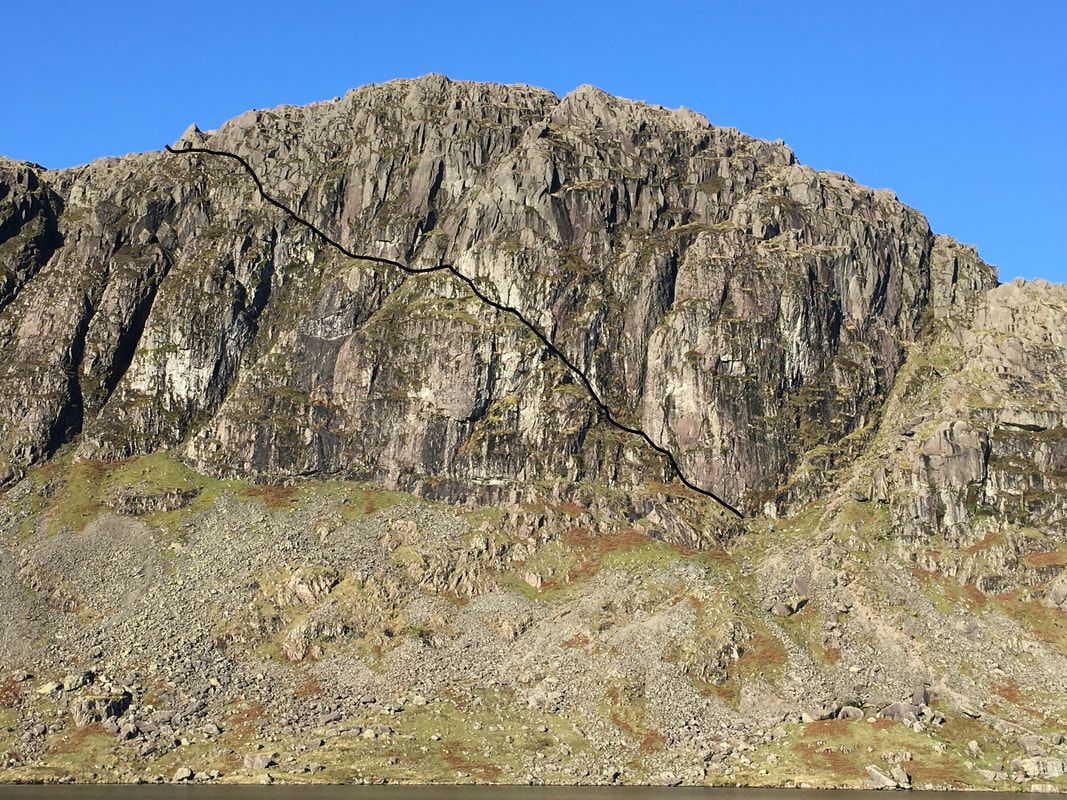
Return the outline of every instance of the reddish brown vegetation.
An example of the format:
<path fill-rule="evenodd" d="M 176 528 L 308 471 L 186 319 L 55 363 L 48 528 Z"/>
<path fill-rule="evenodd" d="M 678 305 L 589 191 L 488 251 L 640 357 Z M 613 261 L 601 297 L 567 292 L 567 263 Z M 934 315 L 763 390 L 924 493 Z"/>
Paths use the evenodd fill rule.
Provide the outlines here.
<path fill-rule="evenodd" d="M 839 752 L 833 748 L 813 743 L 799 743 L 793 744 L 793 749 L 802 759 L 805 765 L 810 768 L 829 772 L 842 778 L 853 777 L 860 777 L 862 772 L 848 755 Z"/>
<path fill-rule="evenodd" d="M 5 707 L 13 707 L 17 702 L 20 692 L 19 684 L 13 676 L 7 678 L 0 683 L 0 706 Z"/>
<path fill-rule="evenodd" d="M 266 718 L 266 710 L 262 704 L 257 702 L 253 702 L 231 711 L 226 727 L 230 731 L 242 736 L 247 736 L 254 732 L 258 721 Z"/>
<path fill-rule="evenodd" d="M 255 497 L 261 499 L 268 508 L 277 510 L 290 507 L 295 499 L 297 491 L 296 487 L 273 484 L 258 484 L 245 487 L 241 490 L 241 495 L 247 497 Z"/>
<path fill-rule="evenodd" d="M 1067 654 L 1067 616 L 1062 612 L 1035 601 L 1022 599 L 1020 590 L 997 595 L 995 597 L 1000 608 L 1010 617 L 1026 627 L 1032 635 L 1038 639 L 1056 647 L 1063 653 Z"/>
<path fill-rule="evenodd" d="M 769 668 L 786 664 L 788 659 L 786 651 L 779 640 L 767 632 L 760 632 L 746 646 L 740 658 L 727 666 L 727 679 L 724 684 L 713 687 L 714 692 L 725 702 L 736 703 L 740 686 L 739 680 Z"/>
<path fill-rule="evenodd" d="M 1021 704 L 1025 699 L 1017 682 L 1010 678 L 1005 678 L 1002 682 L 991 684 L 991 690 L 996 694 L 1014 704 Z"/>
<path fill-rule="evenodd" d="M 294 689 L 294 697 L 301 699 L 320 696 L 323 692 L 323 688 L 313 676 L 307 676 L 303 682 Z"/>
<path fill-rule="evenodd" d="M 971 554 L 1003 544 L 1004 540 L 1003 534 L 996 532 L 991 532 L 979 541 L 963 549 L 963 552 Z"/>
<path fill-rule="evenodd" d="M 586 509 L 579 505 L 573 502 L 565 502 L 554 507 L 558 510 L 572 516 L 578 516 L 585 512 Z"/>
<path fill-rule="evenodd" d="M 495 782 L 501 773 L 501 768 L 497 766 L 483 762 L 472 761 L 462 754 L 462 744 L 456 740 L 449 740 L 442 743 L 441 750 L 442 758 L 452 769 L 469 773 L 480 780 L 486 782 Z"/>
<path fill-rule="evenodd" d="M 95 736 L 102 736 L 112 740 L 100 723 L 93 723 L 83 726 L 70 728 L 60 740 L 51 742 L 48 751 L 53 754 L 66 754 L 78 752 L 85 746 L 85 740 Z"/>
<path fill-rule="evenodd" d="M 983 607 L 988 597 L 973 584 L 966 584 L 962 585 L 936 571 L 930 570 L 924 570 L 918 567 L 912 567 L 911 572 L 918 581 L 925 583 L 934 583 L 940 586 L 949 600 L 953 602 L 965 601 L 972 610 Z"/>
<path fill-rule="evenodd" d="M 965 782 L 961 778 L 962 772 L 960 764 L 946 763 L 910 762 L 907 767 L 914 783 L 927 783 L 941 785 L 965 786 Z"/>
<path fill-rule="evenodd" d="M 847 735 L 849 726 L 851 721 L 842 719 L 832 719 L 828 720 L 819 720 L 808 723 L 804 726 L 801 732 L 801 738 L 806 739 L 822 739 L 828 737 L 834 737 Z"/>
<path fill-rule="evenodd" d="M 561 643 L 561 647 L 566 648 L 583 648 L 590 643 L 590 640 L 585 636 L 581 634 L 576 634 Z"/>
<path fill-rule="evenodd" d="M 1067 554 L 1057 551 L 1036 552 L 1025 555 L 1022 559 L 1023 563 L 1031 567 L 1039 568 L 1064 565 L 1067 561 Z"/>
<path fill-rule="evenodd" d="M 624 719 L 616 712 L 612 711 L 610 715 L 610 719 L 614 725 L 629 736 L 634 736 L 635 731 L 632 725 Z"/>
<path fill-rule="evenodd" d="M 967 599 L 972 606 L 977 607 L 983 606 L 986 601 L 986 595 L 978 589 L 975 584 L 968 583 L 963 586 L 964 592 Z"/>
<path fill-rule="evenodd" d="M 666 741 L 665 737 L 658 731 L 653 729 L 645 729 L 641 736 L 639 746 L 639 752 L 646 754 L 657 752 L 664 748 Z"/>

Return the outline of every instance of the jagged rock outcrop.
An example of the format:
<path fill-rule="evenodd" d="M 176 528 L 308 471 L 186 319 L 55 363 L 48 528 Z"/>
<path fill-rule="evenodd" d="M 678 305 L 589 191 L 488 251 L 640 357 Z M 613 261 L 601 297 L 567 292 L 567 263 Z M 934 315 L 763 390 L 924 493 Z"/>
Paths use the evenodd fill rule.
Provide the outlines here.
<path fill-rule="evenodd" d="M 931 234 L 926 219 L 888 193 L 801 166 L 786 147 L 713 126 L 697 114 L 625 101 L 584 86 L 561 98 L 534 88 L 461 83 L 431 76 L 358 89 L 335 102 L 248 112 L 210 133 L 189 130 L 183 137 L 246 156 L 272 192 L 353 249 L 419 265 L 449 261 L 539 324 L 587 373 L 613 409 L 676 453 L 689 477 L 750 510 L 775 509 L 816 496 L 824 470 L 853 455 L 869 436 L 906 351 L 929 320 L 970 312 L 995 278 L 973 251 Z M 4 193 L 20 198 L 0 237 L 20 255 L 5 258 L 0 308 L 0 351 L 3 363 L 0 478 L 8 480 L 71 440 L 85 457 L 115 458 L 178 446 L 195 465 L 219 473 L 279 477 L 327 473 L 378 479 L 434 497 L 511 493 L 533 481 L 638 481 L 670 477 L 660 458 L 603 424 L 574 380 L 519 327 L 481 305 L 447 277 L 408 278 L 384 268 L 343 258 L 255 197 L 249 180 L 224 160 L 151 152 L 55 172 L 17 164 L 0 175 Z"/>
<path fill-rule="evenodd" d="M 876 481 L 875 498 L 890 502 L 896 536 L 918 540 L 937 534 L 957 545 L 970 545 L 987 534 L 1015 526 L 1034 527 L 1062 536 L 1067 532 L 1067 287 L 1036 281 L 1027 283 L 1020 280 L 996 287 L 977 299 L 971 322 L 965 327 L 947 326 L 918 354 L 897 390 L 903 403 L 889 412 L 901 435 L 892 439 Z"/>
<path fill-rule="evenodd" d="M 1050 607 L 1062 610 L 1067 612 L 1067 570 L 1064 570 L 1052 584 L 1049 589 L 1045 602 Z"/>
<path fill-rule="evenodd" d="M 127 692 L 108 694 L 109 695 L 90 695 L 77 697 L 71 704 L 70 711 L 75 724 L 80 727 L 112 717 L 120 717 L 129 705 L 131 700 L 131 695 Z"/>
<path fill-rule="evenodd" d="M 39 178 L 40 166 L 0 158 L 0 310 L 13 300 L 26 282 L 32 278 L 60 244 L 57 219 L 62 210 L 62 200 Z"/>

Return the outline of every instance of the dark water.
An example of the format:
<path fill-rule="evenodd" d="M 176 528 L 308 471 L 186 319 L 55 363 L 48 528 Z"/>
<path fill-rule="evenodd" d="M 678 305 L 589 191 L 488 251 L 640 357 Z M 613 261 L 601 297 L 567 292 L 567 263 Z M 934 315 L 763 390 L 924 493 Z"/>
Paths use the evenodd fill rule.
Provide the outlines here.
<path fill-rule="evenodd" d="M 747 789 L 686 787 L 539 787 L 517 786 L 349 786 L 295 785 L 285 786 L 129 785 L 64 785 L 8 786 L 0 785 L 0 800 L 131 800 L 142 798 L 150 800 L 324 800 L 762 800 L 871 800 L 888 798 L 887 792 L 849 790 Z M 1005 800 L 1021 797 L 1016 793 L 968 792 L 951 796 L 969 800 Z M 943 792 L 912 791 L 900 796 L 928 800 L 946 800 L 950 795 Z M 1056 795 L 1028 794 L 1036 798 L 1052 798 Z"/>

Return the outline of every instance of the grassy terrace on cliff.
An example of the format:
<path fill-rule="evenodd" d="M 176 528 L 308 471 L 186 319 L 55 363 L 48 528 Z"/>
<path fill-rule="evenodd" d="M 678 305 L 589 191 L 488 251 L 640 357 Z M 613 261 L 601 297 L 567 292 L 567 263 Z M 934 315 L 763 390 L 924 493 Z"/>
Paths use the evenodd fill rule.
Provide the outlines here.
<path fill-rule="evenodd" d="M 344 242 L 419 265 L 451 260 L 535 321 L 586 370 L 611 407 L 677 453 L 688 474 L 745 506 L 751 517 L 735 525 L 668 476 L 656 455 L 598 421 L 586 395 L 515 326 L 473 303 L 448 280 L 412 280 L 339 257 L 256 200 L 249 184 L 227 166 L 148 153 L 55 172 L 3 161 L 0 250 L 0 780 L 580 782 L 1067 789 L 1067 288 L 1039 282 L 1000 285 L 972 249 L 931 233 L 925 219 L 886 193 L 798 165 L 789 149 L 711 125 L 698 115 L 629 103 L 585 86 L 561 99 L 538 89 L 452 82 L 433 76 L 362 88 L 335 102 L 250 112 L 207 134 L 190 130 L 183 140 L 240 152 L 277 194 Z"/>

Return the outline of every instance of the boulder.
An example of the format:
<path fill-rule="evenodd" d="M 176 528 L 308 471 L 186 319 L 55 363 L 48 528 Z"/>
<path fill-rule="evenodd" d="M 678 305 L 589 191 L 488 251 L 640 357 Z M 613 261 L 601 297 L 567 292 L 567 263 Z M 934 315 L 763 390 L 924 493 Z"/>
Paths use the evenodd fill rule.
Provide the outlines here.
<path fill-rule="evenodd" d="M 897 764 L 914 761 L 914 752 L 906 750 L 902 750 L 900 751 L 891 751 L 884 753 L 882 757 L 887 763 L 893 764 Z"/>
<path fill-rule="evenodd" d="M 867 780 L 867 787 L 873 789 L 894 789 L 898 788 L 898 782 L 892 777 L 883 772 L 877 767 L 873 765 L 866 766 Z"/>
<path fill-rule="evenodd" d="M 787 617 L 793 614 L 794 610 L 788 605 L 780 601 L 773 604 L 770 609 L 771 613 L 780 617 Z"/>
<path fill-rule="evenodd" d="M 338 573 L 330 568 L 317 568 L 301 567 L 294 572 L 278 592 L 275 600 L 280 607 L 285 607 L 297 605 L 313 605 L 320 599 L 329 593 L 340 580 Z"/>
<path fill-rule="evenodd" d="M 69 692 L 74 691 L 93 682 L 95 677 L 93 672 L 89 671 L 71 674 L 65 677 L 62 683 L 63 690 Z"/>
<path fill-rule="evenodd" d="M 1045 599 L 1043 603 L 1049 607 L 1067 611 L 1067 570 L 1064 570 L 1056 580 L 1052 583 Z"/>
<path fill-rule="evenodd" d="M 1027 777 L 1035 777 L 1058 778 L 1067 774 L 1067 763 L 1060 759 L 1033 757 L 1013 762 L 1013 766 L 1017 766 Z"/>
<path fill-rule="evenodd" d="M 176 510 L 185 506 L 199 493 L 199 488 L 188 489 L 166 488 L 148 488 L 142 485 L 113 487 L 105 499 L 105 504 L 116 513 L 127 516 L 139 516 L 155 512 L 167 512 Z"/>
<path fill-rule="evenodd" d="M 896 721 L 902 721 L 906 719 L 915 719 L 920 708 L 912 703 L 904 702 L 895 702 L 883 709 L 879 714 L 880 717 Z"/>
<path fill-rule="evenodd" d="M 79 727 L 111 718 L 121 716 L 129 706 L 132 699 L 131 693 L 126 692 L 119 694 L 108 694 L 80 696 L 71 701 L 70 708 L 75 724 Z"/>
<path fill-rule="evenodd" d="M 245 755 L 243 762 L 245 768 L 253 770 L 263 770 L 275 765 L 276 753 L 253 753 Z"/>
<path fill-rule="evenodd" d="M 896 782 L 899 788 L 911 788 L 911 780 L 910 776 L 899 763 L 892 766 L 890 773 L 892 777 Z"/>
<path fill-rule="evenodd" d="M 1027 735 L 1017 739 L 1017 743 L 1028 756 L 1043 756 L 1045 753 L 1041 738 L 1036 735 Z"/>

